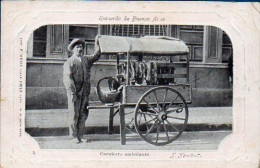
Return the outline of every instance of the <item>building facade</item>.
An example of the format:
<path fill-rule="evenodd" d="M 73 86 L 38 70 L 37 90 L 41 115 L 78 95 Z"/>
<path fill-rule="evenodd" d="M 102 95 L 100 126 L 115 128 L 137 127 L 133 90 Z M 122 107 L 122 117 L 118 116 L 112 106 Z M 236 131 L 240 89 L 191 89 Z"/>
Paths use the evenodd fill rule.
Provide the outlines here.
<path fill-rule="evenodd" d="M 27 68 L 26 81 L 26 109 L 46 109 L 67 108 L 67 102 L 66 91 L 64 87 L 62 79 L 63 75 L 63 64 L 71 55 L 67 49 L 68 44 L 75 38 L 83 38 L 85 42 L 85 49 L 84 54 L 89 55 L 94 54 L 94 41 L 97 34 L 117 36 L 129 36 L 136 37 L 148 35 L 153 36 L 167 36 L 179 38 L 187 44 L 190 50 L 190 82 L 192 86 L 192 106 L 232 106 L 232 87 L 229 80 L 228 61 L 232 54 L 232 44 L 227 34 L 223 31 L 215 27 L 208 26 L 174 25 L 47 25 L 36 29 L 32 34 L 28 42 Z M 100 60 L 94 64 L 91 73 L 92 76 L 91 81 L 92 86 L 90 98 L 91 102 L 99 101 L 95 90 L 98 80 L 106 76 L 115 76 L 116 72 L 116 62 L 114 54 L 107 56 L 102 56 Z M 159 61 L 164 61 L 165 57 L 151 57 L 148 59 Z M 174 61 L 182 61 L 178 59 Z"/>

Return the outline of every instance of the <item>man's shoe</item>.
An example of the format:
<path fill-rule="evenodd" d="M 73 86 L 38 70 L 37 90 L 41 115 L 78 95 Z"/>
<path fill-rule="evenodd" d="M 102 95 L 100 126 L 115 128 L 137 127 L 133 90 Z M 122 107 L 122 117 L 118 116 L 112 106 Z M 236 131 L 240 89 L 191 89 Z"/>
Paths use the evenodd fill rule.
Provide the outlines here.
<path fill-rule="evenodd" d="M 78 137 L 77 140 L 78 138 L 78 142 L 76 143 L 80 144 L 78 143 L 83 143 L 82 139 Z"/>
<path fill-rule="evenodd" d="M 77 138 L 73 138 L 72 141 L 74 144 L 78 144 L 78 142 L 79 142 Z"/>

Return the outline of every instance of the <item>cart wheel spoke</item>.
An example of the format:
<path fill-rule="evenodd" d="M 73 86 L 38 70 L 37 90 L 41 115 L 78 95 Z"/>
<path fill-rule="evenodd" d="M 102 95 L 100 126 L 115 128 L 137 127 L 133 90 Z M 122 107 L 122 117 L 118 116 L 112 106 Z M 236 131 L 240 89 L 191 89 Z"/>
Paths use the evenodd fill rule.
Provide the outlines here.
<path fill-rule="evenodd" d="M 171 110 L 167 110 L 166 113 L 168 114 L 179 111 L 179 110 L 183 110 L 183 107 L 178 107 L 180 108 L 176 108 Z"/>
<path fill-rule="evenodd" d="M 152 119 L 155 117 L 157 117 L 157 113 L 153 111 L 151 112 L 153 112 L 152 114 L 149 110 L 146 112 L 144 112 L 139 109 L 138 110 L 137 114 L 138 113 L 144 113 L 142 114 L 147 115 Z"/>
<path fill-rule="evenodd" d="M 172 106 L 175 101 L 175 99 L 176 101 L 179 96 L 178 94 L 173 101 L 169 104 L 165 110 L 166 111 Z"/>
<path fill-rule="evenodd" d="M 185 118 L 181 118 L 177 117 L 167 116 L 167 118 L 171 118 L 181 120 L 185 120 Z"/>
<path fill-rule="evenodd" d="M 160 108 L 157 96 L 156 91 L 154 91 L 155 98 L 158 110 L 159 112 L 160 110 Z"/>
<path fill-rule="evenodd" d="M 147 124 L 146 125 L 151 122 L 157 119 L 157 117 L 156 117 L 152 119 L 139 124 L 139 126 L 143 125 Z"/>
<path fill-rule="evenodd" d="M 179 132 L 179 130 L 167 120 L 166 121 L 175 131 Z"/>
<path fill-rule="evenodd" d="M 158 124 L 158 120 L 156 120 L 156 121 L 146 133 L 144 136 L 147 136 L 150 132 L 154 130 L 155 126 Z"/>
<path fill-rule="evenodd" d="M 147 122 L 146 116 L 144 114 L 144 118 L 145 122 Z M 147 124 L 148 123 L 144 124 L 146 125 L 146 129 L 148 129 L 149 128 Z M 156 118 L 157 117 L 153 118 L 156 119 Z M 152 119 L 152 121 L 153 121 L 153 120 Z"/>
<path fill-rule="evenodd" d="M 156 139 L 156 143 L 158 143 L 159 136 L 160 130 L 160 123 L 162 122 L 159 122 L 157 126 L 157 130 Z"/>
<path fill-rule="evenodd" d="M 153 114 L 159 114 L 157 112 L 151 109 L 147 109 L 146 111 Z"/>
<path fill-rule="evenodd" d="M 144 98 L 143 100 L 144 102 L 157 113 L 159 112 L 155 109 L 155 108 L 151 106 L 149 102 L 147 102 Z"/>
<path fill-rule="evenodd" d="M 168 91 L 168 88 L 167 88 L 164 95 L 163 103 L 163 107 L 161 108 L 165 109 L 165 103 Z"/>
<path fill-rule="evenodd" d="M 138 113 L 145 115 L 153 116 L 157 116 L 157 114 L 147 113 L 149 112 L 143 112 L 139 111 Z"/>
<path fill-rule="evenodd" d="M 137 103 L 135 110 L 135 128 L 137 133 L 147 142 L 156 146 L 169 144 L 178 138 L 184 131 L 187 124 L 188 118 L 188 108 L 185 100 L 183 96 L 177 91 L 170 86 L 164 86 L 162 87 L 156 87 L 151 89 L 142 95 L 142 96 Z M 141 116 L 141 123 L 139 117 Z M 150 102 L 146 101 L 149 100 Z"/>
<path fill-rule="evenodd" d="M 163 120 L 163 124 L 164 128 L 167 138 L 168 142 L 169 140 L 168 130 L 164 122 Z"/>
<path fill-rule="evenodd" d="M 142 115 L 144 114 L 140 114 L 139 117 L 139 121 L 138 119 L 139 125 L 141 123 Z"/>

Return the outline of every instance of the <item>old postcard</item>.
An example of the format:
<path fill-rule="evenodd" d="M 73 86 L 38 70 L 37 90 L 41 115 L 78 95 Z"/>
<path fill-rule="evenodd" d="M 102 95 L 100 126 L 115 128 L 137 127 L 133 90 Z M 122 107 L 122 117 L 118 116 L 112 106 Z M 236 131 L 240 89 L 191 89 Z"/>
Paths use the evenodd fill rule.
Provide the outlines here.
<path fill-rule="evenodd" d="M 1 54 L 1 167 L 178 167 L 259 167 L 260 134 L 259 129 L 259 76 L 260 7 L 259 3 L 186 2 L 25 2 L 6 2 L 2 3 Z"/>

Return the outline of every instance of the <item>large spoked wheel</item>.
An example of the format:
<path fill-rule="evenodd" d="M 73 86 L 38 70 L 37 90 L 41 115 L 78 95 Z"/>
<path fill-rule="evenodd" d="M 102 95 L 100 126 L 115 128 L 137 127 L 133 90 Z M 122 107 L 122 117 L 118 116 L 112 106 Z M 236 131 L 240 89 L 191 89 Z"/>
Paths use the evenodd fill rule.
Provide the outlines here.
<path fill-rule="evenodd" d="M 158 87 L 151 89 L 142 95 L 137 104 L 135 110 L 135 128 L 138 134 L 147 142 L 151 144 L 159 146 L 168 144 L 172 142 L 178 138 L 183 132 L 187 124 L 188 118 L 188 109 L 187 104 L 183 96 L 179 92 L 172 88 L 168 87 Z"/>

